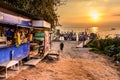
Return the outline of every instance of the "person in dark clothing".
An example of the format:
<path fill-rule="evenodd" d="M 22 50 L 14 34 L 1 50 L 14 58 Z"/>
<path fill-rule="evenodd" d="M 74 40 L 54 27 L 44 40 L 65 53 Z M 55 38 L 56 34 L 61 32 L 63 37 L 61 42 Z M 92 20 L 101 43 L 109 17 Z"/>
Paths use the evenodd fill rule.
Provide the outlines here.
<path fill-rule="evenodd" d="M 63 51 L 64 45 L 62 41 L 60 44 L 60 50 Z"/>

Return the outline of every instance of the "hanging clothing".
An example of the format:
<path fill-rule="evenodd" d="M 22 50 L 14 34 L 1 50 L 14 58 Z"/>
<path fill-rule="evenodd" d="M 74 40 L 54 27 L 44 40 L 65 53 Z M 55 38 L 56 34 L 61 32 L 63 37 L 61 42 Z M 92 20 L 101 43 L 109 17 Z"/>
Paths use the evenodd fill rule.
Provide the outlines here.
<path fill-rule="evenodd" d="M 20 33 L 19 32 L 15 32 L 14 39 L 15 37 L 16 43 L 16 47 L 17 47 L 21 44 Z"/>
<path fill-rule="evenodd" d="M 29 34 L 29 41 L 32 41 L 33 39 L 33 34 Z"/>
<path fill-rule="evenodd" d="M 5 34 L 7 36 L 7 40 L 12 40 L 13 34 L 14 34 L 12 30 L 10 29 L 8 29 Z"/>

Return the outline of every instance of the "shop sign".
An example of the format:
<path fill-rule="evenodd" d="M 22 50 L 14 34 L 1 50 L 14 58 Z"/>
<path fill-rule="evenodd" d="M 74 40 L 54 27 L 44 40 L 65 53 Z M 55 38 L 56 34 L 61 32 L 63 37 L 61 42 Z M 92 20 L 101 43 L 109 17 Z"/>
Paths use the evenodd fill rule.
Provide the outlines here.
<path fill-rule="evenodd" d="M 33 20 L 32 22 L 32 26 L 44 28 L 50 28 L 51 27 L 50 23 L 47 22 L 43 20 Z"/>
<path fill-rule="evenodd" d="M 4 20 L 3 21 L 7 23 L 16 24 L 20 23 L 19 22 L 19 17 L 8 14 L 4 14 L 4 19 L 3 17 Z"/>
<path fill-rule="evenodd" d="M 26 21 L 22 20 L 21 23 L 21 25 L 26 26 L 32 26 L 32 22 L 30 21 Z"/>
<path fill-rule="evenodd" d="M 20 17 L 19 20 L 19 24 L 23 26 L 32 26 L 32 21 L 29 19 L 24 18 Z"/>

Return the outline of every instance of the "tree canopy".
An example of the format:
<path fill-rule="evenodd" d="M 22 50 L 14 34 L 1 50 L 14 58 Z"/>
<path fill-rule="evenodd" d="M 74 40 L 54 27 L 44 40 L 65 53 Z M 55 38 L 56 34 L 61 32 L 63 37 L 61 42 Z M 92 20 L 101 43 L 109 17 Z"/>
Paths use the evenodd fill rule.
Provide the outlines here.
<path fill-rule="evenodd" d="M 56 12 L 56 7 L 57 7 L 64 3 L 64 1 L 58 0 L 2 0 L 3 2 L 9 4 L 14 7 L 23 11 L 34 16 L 37 16 L 37 19 L 40 19 L 45 20 L 50 23 L 51 23 L 52 28 L 56 28 L 55 27 L 58 23 L 58 14 Z"/>

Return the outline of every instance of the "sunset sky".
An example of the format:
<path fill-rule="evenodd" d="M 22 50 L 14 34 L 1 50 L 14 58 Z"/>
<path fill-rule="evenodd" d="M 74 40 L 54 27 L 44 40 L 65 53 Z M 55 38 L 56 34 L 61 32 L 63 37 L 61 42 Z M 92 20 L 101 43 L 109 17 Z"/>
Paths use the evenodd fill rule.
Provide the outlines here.
<path fill-rule="evenodd" d="M 66 5 L 61 6 L 58 10 L 58 14 L 60 15 L 60 22 L 64 27 L 64 25 L 79 24 L 85 23 L 88 24 L 86 23 L 95 24 L 99 24 L 105 22 L 109 23 L 112 22 L 120 22 L 120 0 L 67 0 L 67 1 Z"/>

